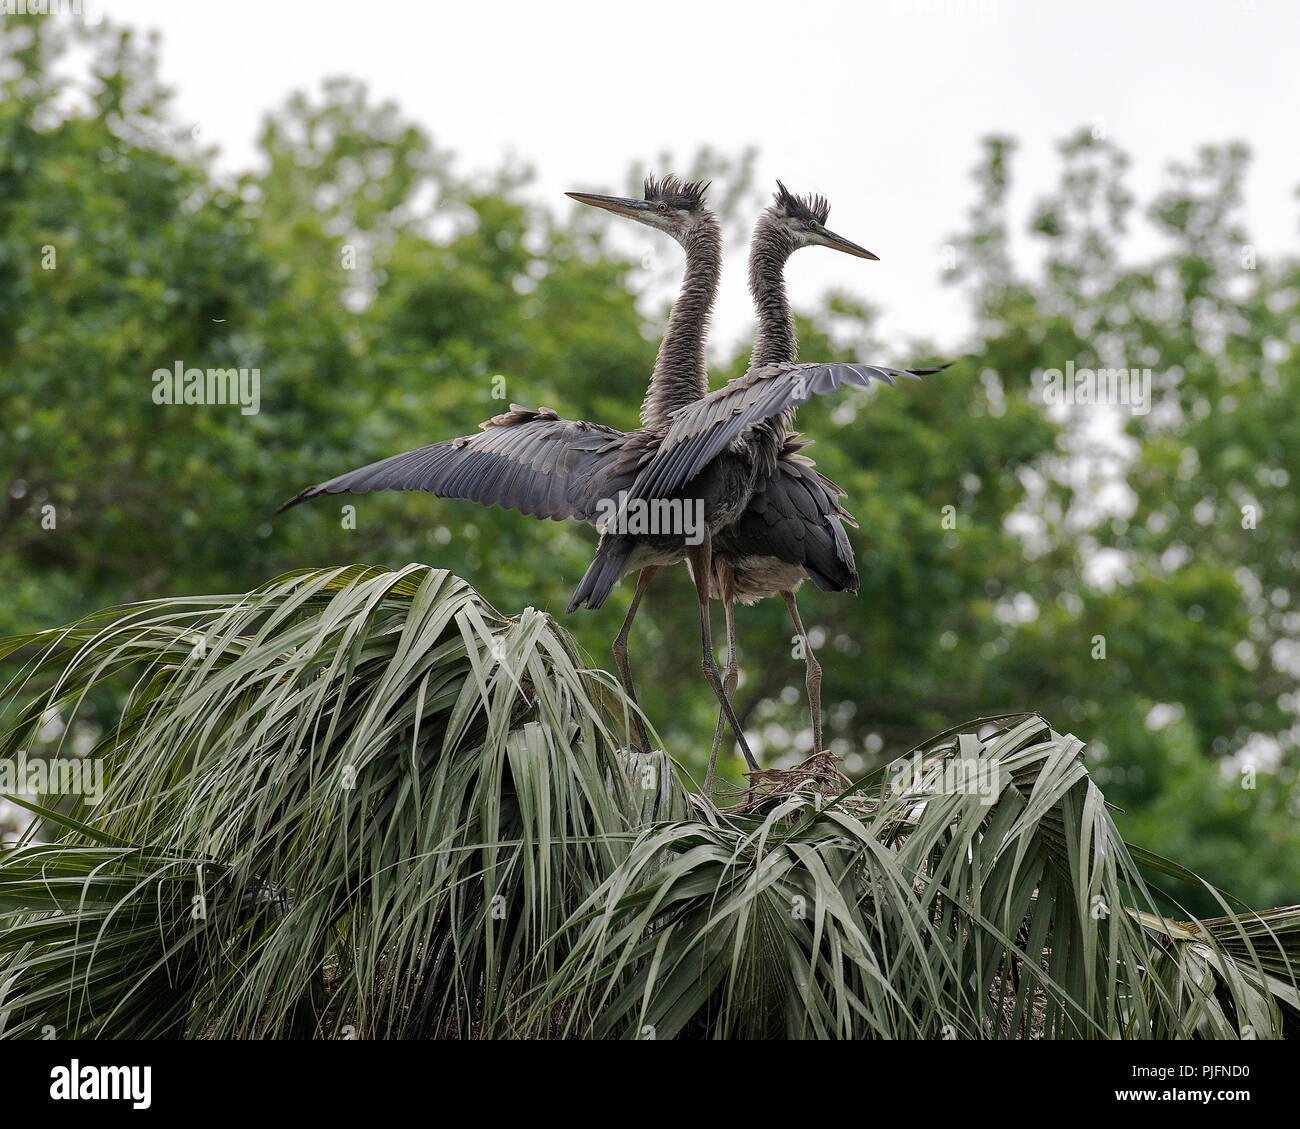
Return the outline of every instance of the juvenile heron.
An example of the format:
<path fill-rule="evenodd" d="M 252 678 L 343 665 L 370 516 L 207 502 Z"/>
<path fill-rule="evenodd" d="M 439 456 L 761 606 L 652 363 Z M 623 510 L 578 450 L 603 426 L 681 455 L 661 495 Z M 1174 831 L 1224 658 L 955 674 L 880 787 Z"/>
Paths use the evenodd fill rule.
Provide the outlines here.
<path fill-rule="evenodd" d="M 854 521 L 838 504 L 843 491 L 813 470 L 813 463 L 798 452 L 803 445 L 793 433 L 787 436 L 774 474 L 734 524 L 717 533 L 710 595 L 723 603 L 727 628 L 727 664 L 722 682 L 727 698 L 733 698 L 738 676 L 734 618 L 734 603 L 750 604 L 780 594 L 786 602 L 802 644 L 816 751 L 820 750 L 820 669 L 798 613 L 793 595 L 811 568 L 828 590 L 857 591 L 858 576 L 841 521 Z M 751 366 L 796 361 L 797 339 L 784 282 L 785 263 L 801 247 L 822 246 L 874 261 L 878 256 L 826 228 L 830 204 L 822 197 L 798 197 L 778 181 L 773 202 L 761 213 L 754 230 L 749 261 L 749 288 L 759 317 Z M 640 570 L 636 594 L 619 638 L 623 643 L 655 565 Z M 706 780 L 706 793 L 710 787 L 727 718 L 720 709 Z M 604 207 L 606 198 L 570 193 L 575 198 Z M 674 402 L 691 403 L 705 394 L 674 397 Z M 611 207 L 618 214 L 633 214 L 622 208 Z"/>
<path fill-rule="evenodd" d="M 457 438 L 394 456 L 304 490 L 279 508 L 278 513 L 304 500 L 326 494 L 414 490 L 508 508 L 554 520 L 574 518 L 597 524 L 604 503 L 630 485 L 667 430 L 672 412 L 703 397 L 709 389 L 704 347 L 721 270 L 721 232 L 715 216 L 704 202 L 708 185 L 671 176 L 646 179 L 642 199 L 573 192 L 570 197 L 665 232 L 682 246 L 686 255 L 685 275 L 657 356 L 640 414 L 641 428 L 626 434 L 596 423 L 566 421 L 545 407 L 535 411 L 511 404 L 511 411 L 480 424 L 482 434 Z M 686 546 L 679 536 L 676 548 L 661 549 L 641 572 L 627 615 L 612 648 L 626 694 L 637 703 L 627 650 L 628 634 L 642 598 L 658 566 L 684 560 Z M 645 749 L 650 741 L 639 712 L 633 712 L 634 724 Z"/>
<path fill-rule="evenodd" d="M 721 231 L 713 211 L 703 201 L 709 184 L 698 182 L 684 183 L 671 175 L 659 181 L 647 178 L 643 200 L 579 192 L 565 193 L 573 199 L 666 232 L 682 246 L 686 254 L 686 272 L 664 335 L 640 414 L 641 429 L 655 437 L 666 433 L 672 412 L 703 397 L 709 391 L 705 352 L 710 318 L 721 273 Z M 612 649 L 625 692 L 640 710 L 626 648 L 630 631 L 645 592 L 661 565 L 675 563 L 684 558 L 684 551 L 641 567 L 631 602 Z M 646 751 L 650 742 L 639 713 L 633 714 Z"/>
<path fill-rule="evenodd" d="M 843 526 L 857 523 L 838 503 L 845 492 L 814 469 L 814 462 L 799 452 L 805 445 L 794 432 L 785 435 L 774 472 L 756 492 L 739 519 L 719 533 L 714 545 L 714 596 L 723 603 L 727 630 L 727 659 L 723 691 L 732 699 L 738 679 L 734 614 L 735 603 L 749 605 L 779 594 L 785 601 L 802 647 L 813 732 L 813 753 L 821 750 L 820 669 L 798 611 L 794 593 L 809 574 L 822 590 L 857 592 L 858 580 L 853 553 Z M 779 180 L 773 202 L 758 216 L 751 243 L 747 281 L 759 321 L 750 366 L 796 362 L 797 337 L 784 280 L 785 265 L 791 255 L 803 246 L 824 245 L 869 260 L 878 256 L 826 230 L 830 207 L 824 196 L 796 197 Z M 705 781 L 705 794 L 710 793 L 726 717 L 720 712 Z"/>
<path fill-rule="evenodd" d="M 602 528 L 599 547 L 567 610 L 601 607 L 622 575 L 687 560 L 697 589 L 703 670 L 751 770 L 758 768 L 724 689 L 713 653 L 708 608 L 713 575 L 713 536 L 741 518 L 754 500 L 780 505 L 798 496 L 769 486 L 787 444 L 785 416 L 811 395 L 835 392 L 844 384 L 864 386 L 938 370 L 902 370 L 855 364 L 761 364 L 707 396 L 703 337 L 717 287 L 721 255 L 717 225 L 701 214 L 703 189 L 670 180 L 647 185 L 646 200 L 602 197 L 605 206 L 673 234 L 688 251 L 688 272 L 657 361 L 640 428 L 625 433 L 600 424 L 562 419 L 551 410 L 517 407 L 482 424 L 480 434 L 451 439 L 391 457 L 303 490 L 279 509 L 325 494 L 413 490 L 513 509 L 542 518 L 581 520 Z M 690 502 L 704 517 L 697 527 L 632 532 L 619 520 L 637 503 Z M 650 580 L 641 572 L 631 614 Z M 619 662 L 626 686 L 631 680 L 626 661 Z"/>

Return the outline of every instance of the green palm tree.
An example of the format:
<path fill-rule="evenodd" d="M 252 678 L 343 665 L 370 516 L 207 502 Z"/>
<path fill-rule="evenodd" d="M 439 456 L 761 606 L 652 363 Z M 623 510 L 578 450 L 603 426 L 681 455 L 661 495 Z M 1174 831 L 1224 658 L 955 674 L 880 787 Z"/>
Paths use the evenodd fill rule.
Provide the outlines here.
<path fill-rule="evenodd" d="M 624 751 L 629 706 L 609 676 L 585 668 L 569 636 L 538 611 L 504 618 L 455 575 L 415 565 L 396 571 L 354 567 L 293 573 L 245 595 L 150 601 L 0 644 L 17 665 L 0 757 L 14 759 L 60 717 L 65 743 L 96 696 L 122 685 L 125 700 L 86 756 L 105 767 L 104 795 L 23 801 L 37 817 L 25 838 L 0 852 L 0 1037 L 59 1037 L 774 1036 L 926 1038 L 1284 1036 L 1300 1017 L 1300 908 L 1186 921 L 1154 880 L 1200 881 L 1172 863 L 1125 845 L 1082 761 L 1082 743 L 1035 716 L 983 719 L 933 739 L 904 764 L 848 785 L 824 758 L 763 778 L 721 812 L 686 790 L 670 758 Z"/>

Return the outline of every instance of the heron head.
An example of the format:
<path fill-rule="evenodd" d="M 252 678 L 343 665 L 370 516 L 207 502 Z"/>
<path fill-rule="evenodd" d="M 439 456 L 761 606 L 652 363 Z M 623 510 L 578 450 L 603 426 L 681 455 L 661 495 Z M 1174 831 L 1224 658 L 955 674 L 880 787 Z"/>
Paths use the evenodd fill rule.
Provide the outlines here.
<path fill-rule="evenodd" d="M 707 222 L 712 215 L 704 205 L 704 195 L 709 185 L 703 182 L 685 182 L 673 175 L 660 178 L 648 177 L 644 183 L 644 199 L 609 196 L 578 192 L 567 192 L 568 196 L 578 201 L 634 220 L 669 234 L 682 244 L 696 227 Z"/>
<path fill-rule="evenodd" d="M 769 206 L 768 213 L 773 221 L 785 227 L 791 239 L 792 250 L 807 246 L 823 246 L 869 260 L 877 260 L 878 256 L 825 227 L 831 207 L 825 197 L 817 195 L 802 197 L 794 195 L 778 180 L 773 204 Z"/>

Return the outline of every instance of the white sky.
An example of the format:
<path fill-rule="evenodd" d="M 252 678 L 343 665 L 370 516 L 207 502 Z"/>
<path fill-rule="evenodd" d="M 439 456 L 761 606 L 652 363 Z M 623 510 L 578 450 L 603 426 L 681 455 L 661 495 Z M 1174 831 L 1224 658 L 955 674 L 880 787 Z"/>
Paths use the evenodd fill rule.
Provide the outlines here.
<path fill-rule="evenodd" d="M 1020 138 L 1016 200 L 1024 209 L 1056 183 L 1055 141 L 1079 126 L 1098 122 L 1135 158 L 1131 183 L 1143 202 L 1170 158 L 1190 158 L 1200 143 L 1241 138 L 1256 154 L 1247 188 L 1247 224 L 1261 252 L 1296 249 L 1300 158 L 1300 4 L 1292 0 L 904 0 L 709 4 L 700 0 L 603 0 L 581 3 L 445 3 L 234 0 L 215 5 L 162 0 L 102 0 L 110 18 L 161 30 L 163 79 L 177 90 L 177 111 L 222 149 L 221 164 L 232 169 L 251 165 L 261 117 L 295 89 L 316 90 L 323 75 L 361 77 L 378 98 L 391 97 L 443 147 L 458 152 L 462 172 L 497 165 L 508 152 L 527 159 L 539 173 L 533 191 L 566 207 L 565 188 L 618 189 L 629 165 L 668 150 L 687 158 L 702 144 L 737 153 L 750 142 L 760 147 L 759 182 L 781 177 L 795 191 L 823 191 L 834 204 L 830 226 L 881 255 L 878 265 L 818 251 L 795 256 L 789 274 L 795 305 L 810 306 L 824 288 L 843 285 L 884 307 L 887 336 L 926 335 L 954 348 L 968 325 L 957 293 L 940 284 L 940 248 L 962 226 L 975 194 L 967 176 L 984 133 L 1005 131 Z M 731 247 L 720 305 L 719 335 L 729 341 L 749 332 L 742 247 Z"/>

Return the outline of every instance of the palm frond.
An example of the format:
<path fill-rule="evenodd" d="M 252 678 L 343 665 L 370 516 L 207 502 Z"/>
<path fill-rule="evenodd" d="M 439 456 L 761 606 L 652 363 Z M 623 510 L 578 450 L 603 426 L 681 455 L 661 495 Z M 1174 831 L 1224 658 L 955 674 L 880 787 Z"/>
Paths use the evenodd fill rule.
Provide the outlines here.
<path fill-rule="evenodd" d="M 111 610 L 65 628 L 0 642 L 0 654 L 31 653 L 9 688 L 12 722 L 0 735 L 0 757 L 24 750 L 54 713 L 70 725 L 90 696 L 111 683 L 130 687 L 124 709 L 88 755 L 106 768 L 101 802 L 75 796 L 28 805 L 56 838 L 0 849 L 0 1034 L 61 1037 L 490 1036 L 921 1038 L 1267 1038 L 1293 1031 L 1300 1015 L 1300 907 L 1250 914 L 1221 901 L 1221 918 L 1192 920 L 1149 877 L 1201 881 L 1176 863 L 1125 845 L 1084 765 L 1082 743 L 1033 714 L 979 719 L 934 738 L 905 760 L 851 786 L 828 756 L 754 776 L 734 806 L 720 811 L 685 790 L 672 758 L 622 749 L 629 705 L 612 678 L 583 668 L 570 638 L 543 614 L 501 617 L 464 580 L 415 564 L 397 572 L 357 567 L 293 573 L 247 594 L 157 601 Z"/>
<path fill-rule="evenodd" d="M 1082 743 L 1032 716 L 945 734 L 909 760 L 834 797 L 812 787 L 781 797 L 763 793 L 719 821 L 658 822 L 644 828 L 618 867 L 568 921 L 558 971 L 530 1002 L 525 1031 L 564 1011 L 569 1034 L 628 1037 L 1083 1038 L 1277 1037 L 1296 1016 L 1297 971 L 1300 967 L 1300 909 L 1190 923 L 1174 938 L 1082 763 Z"/>
<path fill-rule="evenodd" d="M 188 1032 L 240 1037 L 285 1035 L 322 1025 L 327 994 L 331 1020 L 371 1035 L 489 1034 L 505 1013 L 518 977 L 547 939 L 619 856 L 634 791 L 629 768 L 569 639 L 539 612 L 504 619 L 461 580 L 443 571 L 414 565 L 396 572 L 354 567 L 293 574 L 246 595 L 146 603 L 8 644 L 42 648 L 24 677 L 52 679 L 0 744 L 15 749 L 53 708 L 71 713 L 90 687 L 127 676 L 135 687 L 118 724 L 89 754 L 106 762 L 107 791 L 97 809 L 75 804 L 70 814 L 130 848 L 108 853 L 66 822 L 57 845 L 9 852 L 0 871 L 0 895 L 9 906 L 38 889 L 32 873 L 61 859 L 60 909 L 37 897 L 0 946 L 0 982 L 23 999 L 22 1022 L 39 1025 L 44 1001 L 76 995 L 81 1002 L 58 1022 L 78 1035 L 158 1035 L 161 1018 L 115 1006 L 123 976 L 139 996 L 163 968 Z M 208 883 L 205 934 L 214 938 L 179 969 L 173 952 L 202 860 L 222 860 L 220 884 Z M 97 899 L 93 920 L 80 899 L 93 894 Z"/>

